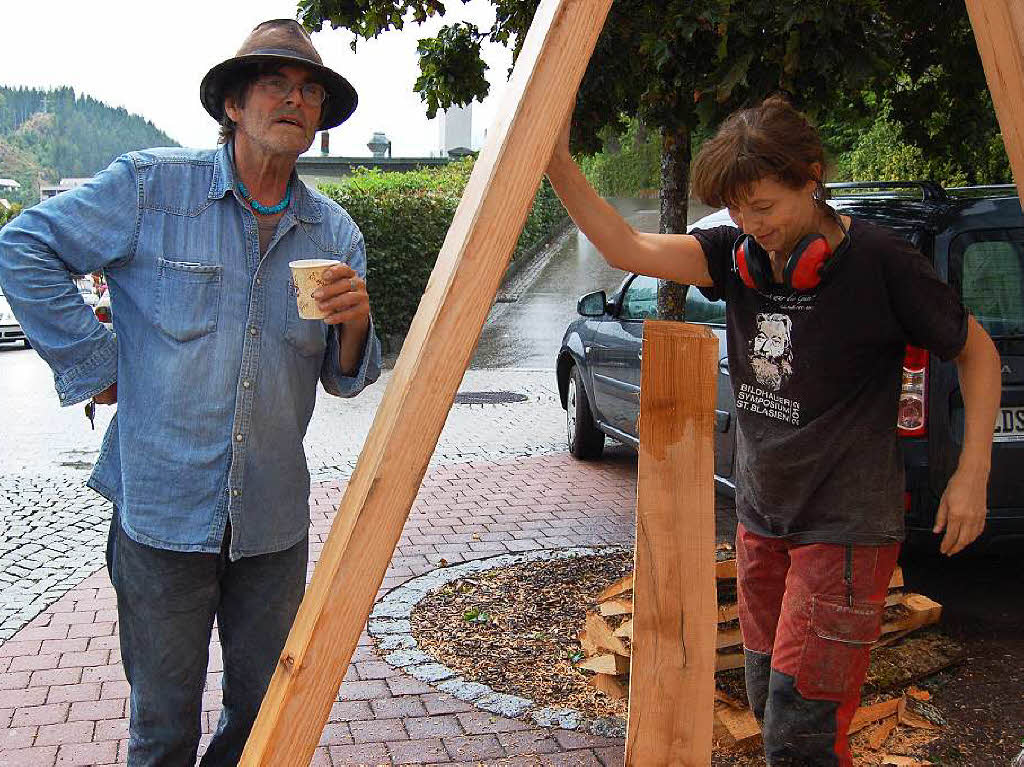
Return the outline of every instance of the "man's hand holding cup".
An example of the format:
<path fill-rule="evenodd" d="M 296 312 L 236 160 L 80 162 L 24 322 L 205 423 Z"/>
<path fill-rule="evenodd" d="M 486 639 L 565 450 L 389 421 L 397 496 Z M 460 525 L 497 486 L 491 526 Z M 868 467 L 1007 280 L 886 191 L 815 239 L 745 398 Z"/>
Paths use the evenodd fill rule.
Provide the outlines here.
<path fill-rule="evenodd" d="M 297 304 L 300 317 L 307 319 L 320 319 L 327 324 L 351 324 L 356 325 L 368 323 L 370 307 L 365 283 L 349 265 L 339 262 L 317 259 L 295 261 L 290 263 L 297 292 Z"/>
<path fill-rule="evenodd" d="M 356 324 L 368 321 L 370 310 L 370 304 L 365 281 L 347 264 L 339 263 L 325 270 L 323 275 L 324 285 L 313 292 L 312 297 L 316 300 L 317 306 L 324 314 L 323 321 L 327 324 Z"/>

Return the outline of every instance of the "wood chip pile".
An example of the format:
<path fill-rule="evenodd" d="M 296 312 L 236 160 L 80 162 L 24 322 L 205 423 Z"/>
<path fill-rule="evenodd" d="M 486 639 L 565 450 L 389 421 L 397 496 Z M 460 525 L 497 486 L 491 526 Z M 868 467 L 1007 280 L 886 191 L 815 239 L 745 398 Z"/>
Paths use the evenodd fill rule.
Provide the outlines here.
<path fill-rule="evenodd" d="M 599 593 L 587 615 L 579 639 L 585 657 L 574 665 L 590 673 L 589 683 L 612 699 L 627 699 L 633 624 L 633 576 L 631 572 Z M 898 725 L 923 729 L 936 729 L 943 724 L 941 716 L 927 701 L 927 693 L 912 688 L 903 695 L 858 709 L 851 727 L 851 733 L 869 730 L 865 742 L 869 748 L 882 750 Z M 742 668 L 743 656 L 736 601 L 736 560 L 731 546 L 724 544 L 716 552 L 716 573 L 718 589 L 717 671 Z M 942 607 L 924 595 L 904 592 L 903 572 L 897 568 L 890 583 L 881 636 L 872 649 L 888 645 L 925 626 L 938 623 Z M 760 746 L 760 729 L 746 702 L 716 689 L 716 737 L 724 746 L 753 747 Z M 900 755 L 880 754 L 894 761 L 877 761 L 873 763 L 910 765 L 927 764 Z"/>

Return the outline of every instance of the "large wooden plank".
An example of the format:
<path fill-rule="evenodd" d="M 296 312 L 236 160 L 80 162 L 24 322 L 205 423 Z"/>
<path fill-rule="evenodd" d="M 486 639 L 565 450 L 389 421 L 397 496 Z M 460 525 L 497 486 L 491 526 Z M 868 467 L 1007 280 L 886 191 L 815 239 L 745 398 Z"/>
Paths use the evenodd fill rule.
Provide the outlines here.
<path fill-rule="evenodd" d="M 610 5 L 610 0 L 542 0 L 517 62 L 501 108 L 460 203 L 357 464 L 242 757 L 241 764 L 282 767 L 309 763 L 426 469 L 560 131 L 566 119 Z"/>
<path fill-rule="evenodd" d="M 718 346 L 715 336 L 705 327 L 667 322 L 647 322 L 644 329 L 638 474 L 632 659 L 625 765 L 637 767 L 709 765 L 711 760 L 717 622 L 713 470 L 713 434 Z"/>
<path fill-rule="evenodd" d="M 1019 0 L 965 0 L 997 116 L 1019 195 L 1024 202 L 1024 3 Z"/>

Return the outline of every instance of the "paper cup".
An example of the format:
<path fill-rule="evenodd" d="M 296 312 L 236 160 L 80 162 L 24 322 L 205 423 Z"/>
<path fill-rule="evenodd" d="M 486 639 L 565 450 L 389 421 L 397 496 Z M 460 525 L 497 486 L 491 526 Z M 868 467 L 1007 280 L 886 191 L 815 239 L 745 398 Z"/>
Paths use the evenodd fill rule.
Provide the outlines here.
<path fill-rule="evenodd" d="M 340 262 L 324 259 L 304 259 L 289 262 L 296 291 L 297 305 L 299 316 L 304 319 L 322 319 L 327 315 L 318 308 L 316 300 L 312 297 L 312 293 L 325 285 L 324 271 Z"/>

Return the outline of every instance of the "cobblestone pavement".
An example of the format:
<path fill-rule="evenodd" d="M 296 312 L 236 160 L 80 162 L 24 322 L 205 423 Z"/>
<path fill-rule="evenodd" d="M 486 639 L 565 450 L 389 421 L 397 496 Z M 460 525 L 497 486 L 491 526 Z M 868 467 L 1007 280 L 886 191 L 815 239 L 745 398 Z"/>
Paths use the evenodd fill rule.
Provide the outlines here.
<path fill-rule="evenodd" d="M 71 419 L 63 433 L 65 439 L 94 439 L 96 444 L 73 453 L 66 445 L 54 445 L 55 454 L 42 453 L 14 471 L 6 471 L 0 479 L 0 507 L 4 534 L 0 544 L 0 642 L 9 638 L 39 612 L 102 565 L 110 511 L 108 502 L 84 486 L 99 445 L 81 414 L 61 412 L 55 418 Z M 526 395 L 526 401 L 502 405 L 454 405 L 430 465 L 508 459 L 545 454 L 564 449 L 564 413 L 560 405 L 553 371 L 468 371 L 460 389 L 465 392 L 507 391 Z M 391 373 L 386 370 L 381 380 L 353 399 L 341 400 L 322 393 L 304 444 L 314 482 L 349 477 Z M 40 407 L 56 409 L 55 397 Z M 45 371 L 44 363 L 35 357 L 35 363 Z"/>

